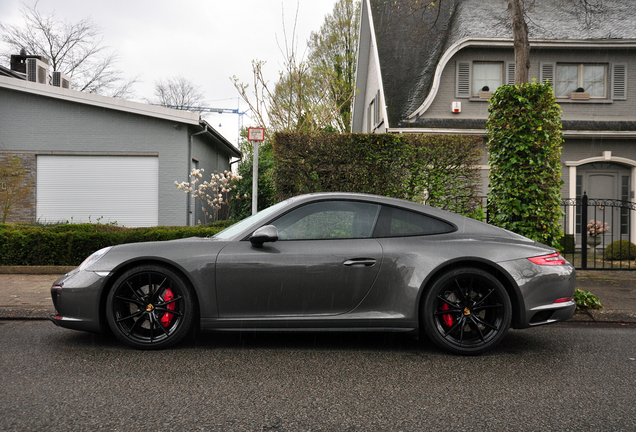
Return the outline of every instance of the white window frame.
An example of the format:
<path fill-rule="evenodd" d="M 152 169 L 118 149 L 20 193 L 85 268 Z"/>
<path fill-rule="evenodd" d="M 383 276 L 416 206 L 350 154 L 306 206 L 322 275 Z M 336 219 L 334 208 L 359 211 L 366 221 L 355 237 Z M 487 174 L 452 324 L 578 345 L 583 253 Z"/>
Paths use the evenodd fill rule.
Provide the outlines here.
<path fill-rule="evenodd" d="M 378 126 L 381 122 L 380 107 L 380 92 L 378 89 L 374 98 L 370 102 L 367 109 L 367 124 L 369 133 L 373 132 Z"/>
<path fill-rule="evenodd" d="M 488 85 L 490 91 L 494 91 L 500 86 L 504 84 L 504 63 L 499 61 L 472 61 L 471 73 L 471 97 L 479 97 L 479 93 L 484 86 L 485 85 L 476 85 L 476 75 L 475 70 L 476 66 L 487 65 L 495 65 L 499 67 L 498 85 L 495 87 Z M 488 76 L 487 80 L 493 80 L 494 78 Z M 487 82 L 483 84 L 487 85 Z"/>
<path fill-rule="evenodd" d="M 571 66 L 577 66 L 577 84 L 573 91 L 577 88 L 585 88 L 584 79 L 584 71 L 585 67 L 598 66 L 603 66 L 604 70 L 603 83 L 603 96 L 597 96 L 590 94 L 590 99 L 604 99 L 608 98 L 608 83 L 609 65 L 606 63 L 557 63 L 555 72 L 555 82 L 554 87 L 555 93 L 558 98 L 566 98 L 569 96 L 570 92 L 566 94 L 556 94 L 559 85 L 558 72 L 560 67 Z"/>

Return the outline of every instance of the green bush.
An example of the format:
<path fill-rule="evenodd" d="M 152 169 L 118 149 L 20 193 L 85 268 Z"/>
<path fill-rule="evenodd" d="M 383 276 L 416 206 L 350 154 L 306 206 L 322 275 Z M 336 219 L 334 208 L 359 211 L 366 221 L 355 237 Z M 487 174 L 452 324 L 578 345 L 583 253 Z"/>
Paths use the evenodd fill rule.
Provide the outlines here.
<path fill-rule="evenodd" d="M 235 188 L 232 193 L 232 198 L 229 203 L 230 217 L 237 219 L 244 219 L 252 214 L 253 161 L 253 149 L 249 147 L 244 150 L 244 157 L 238 167 L 238 173 L 243 178 L 234 183 Z M 273 158 L 272 145 L 270 141 L 266 140 L 260 144 L 259 149 L 258 172 L 258 194 L 257 198 L 258 212 L 276 203 L 274 195 L 274 187 L 272 177 Z"/>
<path fill-rule="evenodd" d="M 498 88 L 490 98 L 489 117 L 487 122 L 489 162 L 491 168 L 489 173 L 490 187 L 488 202 L 488 214 L 491 223 L 558 249 L 561 230 L 559 220 L 562 216 L 560 190 L 562 183 L 560 157 L 563 139 L 561 129 L 560 109 L 550 85 L 532 83 L 520 85 L 505 85 Z"/>
<path fill-rule="evenodd" d="M 578 310 L 585 308 L 590 309 L 599 309 L 603 308 L 603 307 L 599 299 L 594 295 L 591 292 L 579 289 L 575 289 L 574 298 Z"/>
<path fill-rule="evenodd" d="M 575 252 L 575 238 L 573 234 L 565 234 L 560 240 L 560 249 L 561 253 L 571 254 Z"/>
<path fill-rule="evenodd" d="M 481 156 L 481 138 L 470 136 L 450 136 L 378 134 L 288 133 L 276 133 L 273 142 L 274 161 L 273 178 L 278 201 L 303 193 L 334 191 L 368 193 L 405 199 L 426 204 L 461 214 L 480 216 L 479 208 L 481 204 L 477 191 L 481 183 L 477 166 Z"/>
<path fill-rule="evenodd" d="M 0 224 L 0 265 L 11 266 L 21 266 L 25 265 L 40 266 L 52 265 L 67 266 L 79 265 L 87 256 L 104 247 L 127 243 L 170 240 L 191 237 L 204 237 L 213 235 L 231 224 L 225 221 L 208 227 L 199 226 L 191 227 L 172 227 L 128 228 L 97 224 L 71 224 L 52 226 L 35 226 L 23 224 L 16 225 Z"/>
<path fill-rule="evenodd" d="M 613 242 L 605 248 L 604 255 L 604 260 L 632 260 L 636 259 L 636 245 L 626 240 L 618 240 Z"/>

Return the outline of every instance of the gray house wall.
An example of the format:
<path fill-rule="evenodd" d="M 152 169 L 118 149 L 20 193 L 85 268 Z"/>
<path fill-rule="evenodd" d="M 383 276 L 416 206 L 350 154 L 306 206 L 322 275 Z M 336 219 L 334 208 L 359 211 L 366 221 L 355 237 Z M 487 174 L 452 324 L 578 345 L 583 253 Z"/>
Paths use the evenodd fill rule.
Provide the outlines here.
<path fill-rule="evenodd" d="M 227 170 L 231 170 L 229 156 L 222 154 L 211 147 L 201 138 L 201 135 L 194 135 L 192 139 L 192 159 L 197 162 L 197 167 L 204 170 L 202 181 L 209 181 L 212 174 L 218 173 L 222 173 Z M 196 200 L 193 210 L 194 214 L 193 220 L 194 224 L 203 223 L 206 219 L 200 201 Z M 189 133 L 196 133 L 192 128 Z"/>
<path fill-rule="evenodd" d="M 158 221 L 160 225 L 187 225 L 186 205 L 187 195 L 175 187 L 173 182 L 187 180 L 187 166 L 189 135 L 190 129 L 187 125 L 168 120 L 33 94 L 0 88 L 0 150 L 4 153 L 19 153 L 34 165 L 36 155 L 88 155 L 157 156 L 159 168 L 158 189 Z M 206 171 L 228 166 L 229 155 L 219 152 L 203 139 L 194 139 L 193 155 L 197 155 L 206 167 Z"/>
<path fill-rule="evenodd" d="M 636 51 L 627 49 L 605 49 L 601 50 L 579 49 L 546 49 L 532 48 L 530 55 L 529 79 L 540 80 L 540 66 L 542 62 L 574 63 L 586 63 L 627 64 L 627 100 L 611 100 L 611 74 L 608 70 L 608 99 L 581 101 L 559 98 L 558 102 L 563 110 L 563 120 L 584 120 L 607 121 L 634 120 L 636 109 Z M 488 101 L 476 98 L 457 98 L 456 93 L 456 66 L 458 62 L 477 61 L 510 62 L 514 62 L 514 54 L 512 49 L 490 48 L 467 48 L 459 51 L 448 61 L 441 75 L 439 90 L 429 109 L 422 114 L 421 118 L 484 119 L 488 116 Z M 462 105 L 462 112 L 458 114 L 451 113 L 451 105 L 453 101 L 460 101 Z"/>
<path fill-rule="evenodd" d="M 636 52 L 631 49 L 537 49 L 531 49 L 529 78 L 540 80 L 540 66 L 542 62 L 575 63 L 603 63 L 609 65 L 607 87 L 607 99 L 580 101 L 562 98 L 557 98 L 562 110 L 563 121 L 599 122 L 634 121 L 636 116 Z M 456 92 L 456 67 L 459 62 L 476 61 L 501 61 L 504 65 L 514 61 L 512 49 L 494 48 L 468 48 L 458 51 L 447 63 L 441 75 L 439 90 L 429 109 L 421 115 L 419 119 L 441 119 L 458 120 L 487 119 L 489 102 L 475 97 L 465 98 L 458 98 Z M 589 132 L 585 138 L 573 138 L 565 129 L 566 137 L 563 145 L 562 160 L 563 197 L 573 197 L 575 180 L 570 165 L 591 158 L 607 157 L 633 171 L 636 158 L 636 142 L 633 138 L 615 139 L 604 137 L 602 133 Z M 627 64 L 627 100 L 612 100 L 611 95 L 611 68 L 612 64 Z M 488 177 L 487 154 L 482 160 L 483 195 L 488 193 Z M 455 100 L 463 103 L 459 114 L 452 113 L 451 105 Z M 633 177 L 631 183 L 632 193 L 636 187 Z M 504 67 L 504 84 L 506 79 Z M 452 128 L 452 123 L 446 124 Z"/>

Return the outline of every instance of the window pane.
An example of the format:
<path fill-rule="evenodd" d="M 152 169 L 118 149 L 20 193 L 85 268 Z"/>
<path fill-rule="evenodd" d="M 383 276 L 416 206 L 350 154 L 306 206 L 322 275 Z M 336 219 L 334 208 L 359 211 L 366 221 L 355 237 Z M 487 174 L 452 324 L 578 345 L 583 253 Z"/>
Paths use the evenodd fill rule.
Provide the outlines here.
<path fill-rule="evenodd" d="M 556 96 L 567 96 L 578 88 L 578 65 L 557 65 L 556 90 Z"/>
<path fill-rule="evenodd" d="M 342 201 L 324 201 L 306 205 L 296 209 L 280 217 L 272 223 L 279 231 L 279 240 L 339 239 L 348 238 L 370 238 L 380 210 L 379 205 L 358 202 Z"/>
<path fill-rule="evenodd" d="M 605 97 L 605 65 L 584 65 L 583 70 L 583 87 L 587 93 L 588 91 L 591 97 Z"/>
<path fill-rule="evenodd" d="M 391 207 L 383 207 L 376 229 L 374 233 L 374 237 L 392 237 L 437 234 L 445 233 L 454 231 L 454 226 L 438 219 L 418 213 Z"/>
<path fill-rule="evenodd" d="M 502 69 L 501 63 L 473 63 L 473 96 L 477 96 L 484 86 L 488 86 L 489 91 L 493 91 L 501 85 Z"/>

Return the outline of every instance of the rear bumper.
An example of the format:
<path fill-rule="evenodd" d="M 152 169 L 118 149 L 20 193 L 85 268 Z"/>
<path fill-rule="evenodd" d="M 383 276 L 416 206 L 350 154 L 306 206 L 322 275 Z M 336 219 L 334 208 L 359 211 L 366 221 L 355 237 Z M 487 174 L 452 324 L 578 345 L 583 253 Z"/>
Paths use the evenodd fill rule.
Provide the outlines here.
<path fill-rule="evenodd" d="M 569 264 L 552 266 L 548 265 L 537 265 L 526 259 L 505 262 L 500 264 L 515 280 L 518 286 L 520 295 L 519 308 L 517 315 L 513 321 L 515 328 L 525 328 L 567 320 L 573 316 L 576 310 L 576 302 L 572 299 L 575 289 L 575 268 Z"/>
<path fill-rule="evenodd" d="M 529 314 L 530 318 L 527 326 L 537 326 L 566 320 L 572 317 L 576 310 L 576 305 L 575 301 L 570 301 L 568 302 L 539 306 L 532 309 Z"/>

